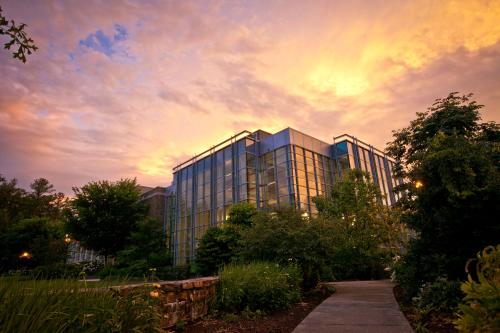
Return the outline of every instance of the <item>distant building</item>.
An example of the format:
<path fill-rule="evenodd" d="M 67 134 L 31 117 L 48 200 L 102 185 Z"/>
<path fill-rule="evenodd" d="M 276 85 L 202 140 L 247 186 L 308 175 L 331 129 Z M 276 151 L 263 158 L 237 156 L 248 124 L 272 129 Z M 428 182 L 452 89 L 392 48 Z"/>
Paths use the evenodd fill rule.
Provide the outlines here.
<path fill-rule="evenodd" d="M 165 237 L 165 242 L 168 249 L 170 249 L 171 244 L 170 237 L 172 233 L 171 227 L 173 224 L 175 216 L 175 195 L 171 187 L 160 187 L 150 188 L 152 187 L 139 186 L 140 192 L 140 200 L 144 203 L 148 205 L 148 211 L 147 215 L 156 219 L 161 223 Z"/>
<path fill-rule="evenodd" d="M 68 243 L 68 256 L 66 262 L 69 264 L 79 263 L 86 262 L 95 262 L 95 261 L 99 262 L 104 263 L 104 256 L 100 255 L 96 252 L 92 250 L 87 249 L 81 246 L 79 242 L 73 240 Z"/>
<path fill-rule="evenodd" d="M 383 202 L 388 205 L 394 204 L 398 198 L 393 188 L 400 182 L 392 177 L 393 161 L 381 151 L 349 135 L 344 135 L 334 138 L 332 143 L 327 143 L 293 129 L 287 128 L 277 133 L 273 134 L 260 130 L 253 132 L 244 131 L 222 142 L 174 168 L 174 179 L 171 187 L 175 201 L 175 216 L 171 218 L 170 235 L 175 263 L 180 264 L 188 263 L 194 259 L 198 241 L 209 227 L 224 222 L 232 205 L 239 202 L 250 202 L 260 209 L 279 206 L 294 206 L 309 215 L 316 215 L 316 209 L 310 198 L 329 193 L 335 181 L 348 169 L 356 168 L 368 172 L 384 196 Z"/>

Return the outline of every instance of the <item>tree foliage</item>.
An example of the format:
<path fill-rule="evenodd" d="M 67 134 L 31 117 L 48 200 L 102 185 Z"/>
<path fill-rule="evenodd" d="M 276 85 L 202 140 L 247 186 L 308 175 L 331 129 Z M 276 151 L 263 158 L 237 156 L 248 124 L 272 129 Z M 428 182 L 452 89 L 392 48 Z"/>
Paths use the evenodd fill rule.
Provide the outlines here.
<path fill-rule="evenodd" d="M 479 111 L 482 106 L 471 100 L 471 95 L 460 96 L 456 93 L 452 93 L 446 98 L 437 100 L 427 112 L 417 113 L 417 119 L 411 122 L 409 126 L 394 133 L 394 141 L 388 144 L 387 152 L 396 159 L 396 173 L 407 181 L 400 189 L 406 197 L 399 203 L 404 213 L 402 218 L 417 234 L 417 238 L 413 240 L 408 253 L 403 259 L 398 275 L 399 282 L 406 287 L 409 296 L 414 295 L 423 283 L 433 281 L 439 276 L 446 276 L 452 279 L 463 278 L 463 266 L 466 260 L 483 247 L 498 241 L 500 233 L 500 226 L 495 219 L 500 213 L 500 193 L 499 160 L 500 129 L 496 123 L 481 123 Z"/>
<path fill-rule="evenodd" d="M 243 231 L 240 252 L 240 257 L 244 262 L 259 261 L 273 261 L 284 265 L 297 264 L 301 269 L 303 276 L 303 289 L 310 289 L 316 286 L 323 270 L 327 265 L 327 259 L 331 254 L 331 235 L 329 225 L 303 217 L 301 212 L 292 207 L 279 209 L 271 212 L 259 212 L 254 218 L 252 227 Z"/>
<path fill-rule="evenodd" d="M 12 225 L 5 233 L 0 236 L 0 246 L 1 250 L 0 257 L 0 268 L 7 269 L 21 267 L 34 267 L 64 261 L 67 254 L 67 247 L 64 241 L 64 235 L 63 226 L 60 221 L 52 221 L 47 218 L 36 218 L 22 220 Z M 21 254 L 26 252 L 29 257 L 20 257 Z"/>
<path fill-rule="evenodd" d="M 135 180 L 125 179 L 117 182 L 102 181 L 89 183 L 80 188 L 74 188 L 75 197 L 71 203 L 71 209 L 67 211 L 67 228 L 72 237 L 88 248 L 96 251 L 106 256 L 115 254 L 126 246 L 133 231 L 137 231 L 139 222 L 145 218 L 146 206 L 139 202 L 139 191 Z"/>
<path fill-rule="evenodd" d="M 25 198 L 26 194 L 26 191 L 17 187 L 17 180 L 13 179 L 9 181 L 0 174 L 0 233 L 3 233 L 7 227 L 27 216 L 27 207 Z"/>
<path fill-rule="evenodd" d="M 116 259 L 118 267 L 124 270 L 127 274 L 122 275 L 140 276 L 148 276 L 150 268 L 159 271 L 163 268 L 171 265 L 171 257 L 166 248 L 165 239 L 161 224 L 155 218 L 146 218 L 138 223 L 137 230 L 131 233 L 129 242 L 124 249 L 119 252 Z"/>
<path fill-rule="evenodd" d="M 251 226 L 253 218 L 257 213 L 255 206 L 243 202 L 232 206 L 225 224 L 217 226 L 210 227 L 200 240 L 196 256 L 196 272 L 202 275 L 211 275 L 216 274 L 221 266 L 230 262 L 236 258 L 240 245 L 241 231 Z"/>
<path fill-rule="evenodd" d="M 66 254 L 66 249 L 61 218 L 62 210 L 67 200 L 62 193 L 53 194 L 55 191 L 53 185 L 47 180 L 43 178 L 36 179 L 31 185 L 31 192 L 19 188 L 15 179 L 8 181 L 0 175 L 0 270 L 4 270 L 50 264 L 64 261 Z M 27 252 L 31 254 L 29 258 L 19 259 L 20 252 Z"/>
<path fill-rule="evenodd" d="M 384 269 L 389 263 L 393 254 L 397 253 L 403 245 L 404 233 L 397 215 L 398 210 L 389 208 L 382 203 L 382 195 L 378 186 L 371 181 L 368 174 L 359 170 L 351 170 L 335 183 L 330 194 L 326 196 L 313 199 L 318 210 L 319 218 L 329 224 L 330 228 L 331 256 L 327 259 L 335 277 L 341 279 L 369 279 L 383 277 Z"/>
<path fill-rule="evenodd" d="M 222 226 L 213 226 L 208 229 L 201 239 L 197 249 L 195 265 L 197 273 L 205 276 L 217 274 L 221 266 L 230 262 L 234 259 L 239 248 L 240 230 L 230 225 L 224 225 Z"/>
<path fill-rule="evenodd" d="M 9 50 L 13 47 L 17 47 L 17 51 L 13 52 L 13 58 L 18 59 L 24 63 L 26 62 L 26 55 L 30 55 L 39 48 L 34 44 L 34 40 L 28 36 L 25 30 L 27 25 L 23 23 L 16 25 L 15 20 L 8 20 L 2 13 L 2 9 L 0 5 L 0 35 L 6 35 L 10 40 L 3 45 L 5 49 Z"/>
<path fill-rule="evenodd" d="M 232 225 L 244 226 L 247 227 L 251 225 L 253 216 L 257 215 L 257 210 L 255 206 L 249 203 L 243 202 L 232 206 L 228 215 L 228 223 Z"/>

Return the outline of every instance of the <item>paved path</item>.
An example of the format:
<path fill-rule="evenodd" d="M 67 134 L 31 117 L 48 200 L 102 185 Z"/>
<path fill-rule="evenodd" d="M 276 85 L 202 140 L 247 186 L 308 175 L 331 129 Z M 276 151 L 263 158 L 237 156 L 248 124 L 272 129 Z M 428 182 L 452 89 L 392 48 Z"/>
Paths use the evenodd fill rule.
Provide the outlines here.
<path fill-rule="evenodd" d="M 356 332 L 371 333 L 409 333 L 413 332 L 408 322 L 400 310 L 393 294 L 393 284 L 387 280 L 380 281 L 367 281 L 337 282 L 332 284 L 336 287 L 336 292 L 317 307 L 296 327 L 293 333 L 308 333 L 339 332 L 352 333 Z"/>

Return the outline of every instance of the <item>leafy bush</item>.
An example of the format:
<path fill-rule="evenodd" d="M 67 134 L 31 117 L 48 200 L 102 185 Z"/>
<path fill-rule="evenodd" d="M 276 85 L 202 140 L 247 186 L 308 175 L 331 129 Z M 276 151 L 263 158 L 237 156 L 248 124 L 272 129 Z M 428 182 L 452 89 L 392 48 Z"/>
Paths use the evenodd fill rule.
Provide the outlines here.
<path fill-rule="evenodd" d="M 89 275 L 93 275 L 98 273 L 99 271 L 103 269 L 104 265 L 104 263 L 97 261 L 89 261 L 91 262 L 86 262 L 76 263 L 75 265 L 79 267 L 80 267 L 81 274 L 82 273 L 88 276 Z"/>
<path fill-rule="evenodd" d="M 410 303 L 412 299 L 418 295 L 422 286 L 430 281 L 436 281 L 439 277 L 448 276 L 445 262 L 449 259 L 446 256 L 438 254 L 432 254 L 428 255 L 423 242 L 419 241 L 411 241 L 409 250 L 395 265 L 394 271 L 396 282 L 402 287 L 404 302 L 406 303 Z"/>
<path fill-rule="evenodd" d="M 487 247 L 481 252 L 477 254 L 475 269 L 474 271 L 469 271 L 471 261 L 467 262 L 466 270 L 468 274 L 468 280 L 461 285 L 461 289 L 465 294 L 464 302 L 459 305 L 460 313 L 459 318 L 456 322 L 456 326 L 459 331 L 466 332 L 500 332 L 500 244 L 495 247 L 491 246 Z"/>
<path fill-rule="evenodd" d="M 221 266 L 230 262 L 235 255 L 238 246 L 238 242 L 241 237 L 239 232 L 240 228 L 228 224 L 221 226 L 210 227 L 203 236 L 197 249 L 195 265 L 196 267 L 196 272 L 204 276 L 212 275 L 216 274 Z"/>
<path fill-rule="evenodd" d="M 434 282 L 425 284 L 420 293 L 414 300 L 416 307 L 422 315 L 426 316 L 433 312 L 441 314 L 453 314 L 456 310 L 463 296 L 463 294 L 460 289 L 460 282 L 456 281 L 449 281 L 445 278 L 440 277 Z"/>
<path fill-rule="evenodd" d="M 179 266 L 162 267 L 157 273 L 159 279 L 164 280 L 180 280 L 189 279 L 195 277 L 195 275 L 192 271 L 192 267 L 189 265 L 177 265 Z"/>
<path fill-rule="evenodd" d="M 21 268 L 32 268 L 42 265 L 50 265 L 56 263 L 63 263 L 67 255 L 67 246 L 64 240 L 64 234 L 62 224 L 57 221 L 52 221 L 47 218 L 38 218 L 25 219 L 9 225 L 4 232 L 0 232 L 0 270 L 16 269 Z M 27 251 L 31 256 L 29 259 L 21 258 L 20 254 Z"/>
<path fill-rule="evenodd" d="M 252 225 L 254 217 L 258 212 L 254 205 L 243 202 L 232 206 L 227 220 L 225 224 L 209 228 L 200 240 L 197 250 L 195 265 L 195 271 L 199 274 L 204 276 L 216 274 L 221 266 L 235 260 L 238 251 L 240 247 L 241 232 Z"/>
<path fill-rule="evenodd" d="M 101 278 L 112 277 L 126 277 L 147 278 L 151 280 L 157 279 L 164 271 L 168 271 L 172 263 L 171 257 L 166 248 L 162 228 L 159 222 L 152 218 L 147 218 L 140 221 L 137 226 L 137 230 L 131 233 L 130 239 L 123 250 L 119 251 L 116 260 L 116 264 L 112 266 L 107 266 L 98 273 Z"/>
<path fill-rule="evenodd" d="M 82 270 L 82 266 L 74 264 L 64 264 L 60 263 L 56 264 L 42 266 L 38 266 L 30 272 L 30 277 L 34 279 L 45 279 L 49 280 L 54 279 L 75 279 L 79 277 Z"/>
<path fill-rule="evenodd" d="M 151 287 L 132 291 L 125 295 L 109 289 L 101 288 L 82 288 L 82 284 L 75 281 L 37 281 L 33 280 L 23 281 L 13 278 L 2 278 L 0 282 L 0 332 L 7 332 L 130 332 L 134 331 L 147 332 L 156 332 L 160 330 L 160 313 L 157 304 L 159 299 L 152 297 Z"/>
<path fill-rule="evenodd" d="M 218 294 L 218 303 L 221 308 L 226 311 L 271 311 L 285 308 L 292 303 L 297 302 L 300 298 L 301 273 L 297 266 L 293 265 L 289 266 L 281 266 L 275 263 L 267 262 L 256 262 L 246 265 L 239 265 L 231 264 L 224 267 L 219 273 L 220 279 L 220 284 Z"/>
<path fill-rule="evenodd" d="M 254 261 L 275 261 L 282 265 L 295 264 L 301 269 L 302 277 L 302 289 L 308 290 L 316 287 L 321 274 L 328 275 L 325 262 L 328 257 L 332 255 L 330 238 L 331 240 L 330 224 L 321 223 L 320 221 L 305 219 L 301 216 L 301 212 L 291 208 L 284 208 L 271 212 L 260 212 L 255 216 L 252 227 L 242 231 L 241 249 L 239 255 L 242 260 L 247 262 Z"/>
<path fill-rule="evenodd" d="M 391 261 L 391 257 L 398 252 L 402 242 L 399 218 L 399 211 L 395 208 L 388 209 L 383 203 L 383 197 L 378 186 L 373 182 L 368 174 L 359 170 L 350 170 L 344 174 L 342 178 L 336 181 L 330 193 L 325 196 L 315 197 L 313 200 L 317 207 L 319 216 L 329 228 L 329 236 L 328 243 L 331 248 L 331 253 L 327 258 L 327 263 L 336 279 L 379 279 L 388 276 L 384 269 Z"/>

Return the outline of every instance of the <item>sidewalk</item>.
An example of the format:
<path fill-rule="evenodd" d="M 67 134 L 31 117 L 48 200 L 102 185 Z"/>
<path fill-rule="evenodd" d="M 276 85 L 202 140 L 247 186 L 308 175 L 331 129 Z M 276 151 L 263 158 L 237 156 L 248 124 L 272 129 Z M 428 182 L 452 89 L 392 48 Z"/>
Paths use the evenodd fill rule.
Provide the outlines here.
<path fill-rule="evenodd" d="M 414 332 L 400 309 L 393 294 L 393 284 L 387 280 L 380 281 L 358 281 L 333 283 L 337 291 L 317 307 L 296 327 L 293 333 L 337 332 L 390 333 L 409 333 Z"/>

